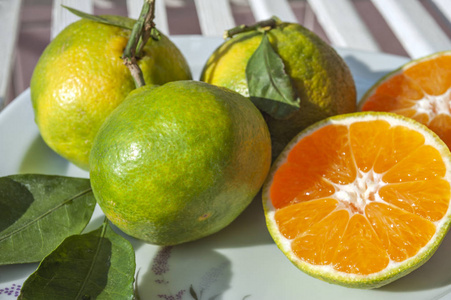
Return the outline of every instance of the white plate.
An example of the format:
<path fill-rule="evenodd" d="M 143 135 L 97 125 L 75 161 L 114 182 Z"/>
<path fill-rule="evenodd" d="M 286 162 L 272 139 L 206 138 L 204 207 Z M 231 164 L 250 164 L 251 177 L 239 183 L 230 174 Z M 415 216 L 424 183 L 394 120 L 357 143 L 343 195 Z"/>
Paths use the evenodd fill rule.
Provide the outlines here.
<path fill-rule="evenodd" d="M 261 300 L 322 299 L 440 299 L 451 299 L 451 236 L 447 237 L 434 256 L 423 266 L 409 275 L 385 287 L 374 290 L 363 290 L 351 289 L 329 284 L 313 278 L 300 271 L 288 261 L 272 240 L 266 229 L 262 207 L 260 199 L 256 199 L 249 208 L 235 221 L 228 227 L 216 234 L 198 241 L 170 248 L 161 248 L 143 243 L 128 237 L 135 249 L 138 275 L 138 290 L 142 300 L 165 299 L 194 299 L 190 292 L 190 286 L 196 293 L 198 299 L 233 300 L 250 299 Z M 54 153 L 44 144 L 35 125 L 30 100 L 29 89 L 22 94 L 0 114 L 0 176 L 21 173 L 38 173 L 88 177 L 87 172 L 80 170 Z M 406 58 L 383 54 L 338 49 L 340 53 L 349 65 L 356 81 L 359 96 L 384 74 L 406 62 Z M 194 78 L 198 79 L 202 66 L 208 57 L 222 40 L 217 38 L 206 38 L 195 36 L 181 36 L 172 38 L 183 52 L 192 67 Z M 37 266 L 37 264 L 0 266 L 0 299 L 11 299 L 18 295 L 16 290 Z M 100 210 L 96 209 L 94 217 L 87 229 L 88 231 L 100 226 L 103 218 Z M 5 292 L 6 288 L 15 290 L 9 295 Z"/>

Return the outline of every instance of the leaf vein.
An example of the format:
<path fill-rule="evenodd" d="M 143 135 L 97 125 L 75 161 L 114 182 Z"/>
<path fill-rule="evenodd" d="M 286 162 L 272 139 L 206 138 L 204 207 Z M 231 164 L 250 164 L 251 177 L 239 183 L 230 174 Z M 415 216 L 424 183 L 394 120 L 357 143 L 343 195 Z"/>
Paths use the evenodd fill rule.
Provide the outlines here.
<path fill-rule="evenodd" d="M 98 243 L 97 241 L 96 251 L 93 258 L 87 274 L 83 282 L 75 299 L 79 299 L 92 273 L 100 251 L 103 240 L 107 230 L 108 222 L 109 221 L 105 220 L 102 230 L 101 234 L 99 236 Z"/>
<path fill-rule="evenodd" d="M 0 242 L 1 242 L 14 235 L 24 230 L 30 226 L 31 225 L 39 221 L 48 215 L 72 201 L 87 194 L 93 190 L 90 188 L 86 190 L 81 192 L 70 198 L 62 202 L 58 205 L 44 213 L 40 215 L 34 219 L 24 224 L 20 227 L 6 235 L 2 237 L 0 237 Z"/>
<path fill-rule="evenodd" d="M 275 80 L 273 75 L 272 72 L 269 71 L 268 74 L 271 84 L 279 95 L 288 102 L 291 102 L 291 100 L 286 97 L 278 87 Z M 269 51 L 265 51 L 264 54 L 264 59 L 265 65 L 268 71 L 269 70 L 271 70 L 271 65 L 269 55 Z M 271 47 L 269 43 L 268 47 Z"/>

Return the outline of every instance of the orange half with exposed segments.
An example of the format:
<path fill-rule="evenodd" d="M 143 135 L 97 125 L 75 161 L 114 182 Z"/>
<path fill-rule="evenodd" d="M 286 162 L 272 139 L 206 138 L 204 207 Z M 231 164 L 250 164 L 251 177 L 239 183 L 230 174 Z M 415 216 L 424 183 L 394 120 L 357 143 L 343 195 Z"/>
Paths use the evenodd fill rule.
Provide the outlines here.
<path fill-rule="evenodd" d="M 313 276 L 329 282 L 355 288 L 373 288 L 382 286 L 407 274 L 425 263 L 437 249 L 449 229 L 451 217 L 450 201 L 451 197 L 451 153 L 441 139 L 425 126 L 411 119 L 396 114 L 375 112 L 362 112 L 332 117 L 314 124 L 296 136 L 285 149 L 275 162 L 263 188 L 263 201 L 267 227 L 277 245 L 298 268 Z"/>
<path fill-rule="evenodd" d="M 415 119 L 428 127 L 432 130 L 451 148 L 451 51 L 444 51 L 409 62 L 398 69 L 390 73 L 377 82 L 362 98 L 359 105 L 359 110 L 364 111 L 383 111 L 397 113 Z"/>

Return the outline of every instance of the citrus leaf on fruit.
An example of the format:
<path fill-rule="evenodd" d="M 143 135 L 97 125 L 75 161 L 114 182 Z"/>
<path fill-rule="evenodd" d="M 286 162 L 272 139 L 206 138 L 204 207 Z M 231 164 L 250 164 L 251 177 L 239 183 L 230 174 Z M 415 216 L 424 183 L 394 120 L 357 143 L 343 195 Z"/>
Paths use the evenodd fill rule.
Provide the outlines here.
<path fill-rule="evenodd" d="M 86 226 L 90 220 L 96 204 L 88 179 L 43 175 L 25 174 L 27 175 L 16 175 L 5 177 L 0 177 L 0 265 L 21 263 L 38 262 L 52 251 L 67 237 L 74 234 L 79 234 Z"/>
<path fill-rule="evenodd" d="M 114 15 L 104 15 L 100 16 L 96 15 L 92 15 L 75 9 L 73 8 L 61 5 L 72 13 L 82 18 L 87 19 L 98 22 L 123 28 L 131 30 L 134 26 L 135 20 L 127 18 L 122 16 Z"/>
<path fill-rule="evenodd" d="M 87 234 L 70 236 L 62 242 L 60 246 L 42 261 L 38 269 L 25 281 L 18 299 L 134 299 L 133 287 L 135 268 L 135 258 L 134 251 L 130 243 L 112 230 L 107 220 L 101 227 Z"/>
<path fill-rule="evenodd" d="M 281 58 L 273 48 L 265 32 L 259 46 L 250 58 L 246 67 L 246 78 L 248 85 L 250 98 L 255 105 L 261 110 L 267 113 L 275 119 L 287 119 L 300 108 L 300 99 L 293 88 L 291 78 L 285 71 L 285 67 Z"/>

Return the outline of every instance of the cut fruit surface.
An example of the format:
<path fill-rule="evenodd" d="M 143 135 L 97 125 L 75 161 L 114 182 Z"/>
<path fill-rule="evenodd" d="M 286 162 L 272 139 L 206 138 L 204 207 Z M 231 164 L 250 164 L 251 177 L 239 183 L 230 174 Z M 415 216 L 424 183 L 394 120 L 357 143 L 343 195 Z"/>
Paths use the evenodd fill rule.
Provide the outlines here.
<path fill-rule="evenodd" d="M 371 288 L 382 286 L 416 269 L 434 253 L 449 229 L 451 217 L 450 201 L 451 197 L 451 155 L 447 146 L 428 128 L 408 118 L 391 113 L 366 112 L 338 116 L 316 123 L 295 137 L 275 162 L 263 188 L 263 201 L 267 225 L 270 233 L 278 246 L 295 265 L 306 273 L 326 281 L 352 287 Z"/>
<path fill-rule="evenodd" d="M 377 82 L 363 97 L 358 107 L 362 111 L 381 111 L 392 112 L 412 118 L 427 126 L 432 130 L 451 148 L 451 51 L 444 51 L 416 60 L 410 62 L 398 69 L 390 73 Z"/>

